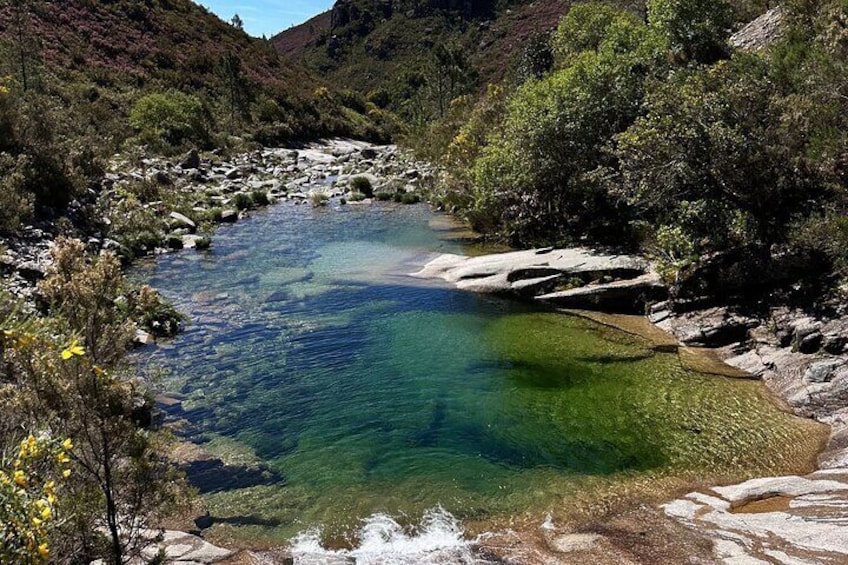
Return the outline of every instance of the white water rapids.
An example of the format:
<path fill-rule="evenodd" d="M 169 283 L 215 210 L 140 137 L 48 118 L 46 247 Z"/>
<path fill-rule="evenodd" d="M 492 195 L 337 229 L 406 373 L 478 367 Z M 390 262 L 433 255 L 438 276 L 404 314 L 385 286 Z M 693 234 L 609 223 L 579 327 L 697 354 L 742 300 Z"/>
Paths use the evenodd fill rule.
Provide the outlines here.
<path fill-rule="evenodd" d="M 358 546 L 347 550 L 331 550 L 322 546 L 320 531 L 313 529 L 300 534 L 291 541 L 291 550 L 295 565 L 335 565 L 339 564 L 374 565 L 480 565 L 488 562 L 475 555 L 471 548 L 471 542 L 465 539 L 459 521 L 442 507 L 426 511 L 419 525 L 409 528 L 402 527 L 394 518 L 382 513 L 374 514 L 365 520 L 358 534 Z"/>

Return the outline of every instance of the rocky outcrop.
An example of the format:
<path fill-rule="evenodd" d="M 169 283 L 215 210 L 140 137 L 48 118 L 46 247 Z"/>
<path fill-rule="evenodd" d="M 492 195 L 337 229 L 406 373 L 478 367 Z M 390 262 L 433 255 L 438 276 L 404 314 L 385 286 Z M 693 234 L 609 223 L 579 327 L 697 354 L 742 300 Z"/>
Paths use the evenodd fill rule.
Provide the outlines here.
<path fill-rule="evenodd" d="M 760 51 L 765 49 L 777 40 L 780 36 L 781 26 L 783 19 L 783 8 L 779 6 L 769 10 L 759 17 L 749 23 L 731 36 L 730 43 L 734 48 L 750 51 Z"/>
<path fill-rule="evenodd" d="M 565 308 L 626 312 L 643 311 L 646 303 L 663 297 L 668 293 L 647 260 L 638 256 L 603 254 L 581 248 L 563 249 L 546 248 L 473 257 L 446 254 L 434 259 L 412 276 L 423 278 L 440 278 L 455 285 L 459 289 L 482 293 L 521 296 Z"/>

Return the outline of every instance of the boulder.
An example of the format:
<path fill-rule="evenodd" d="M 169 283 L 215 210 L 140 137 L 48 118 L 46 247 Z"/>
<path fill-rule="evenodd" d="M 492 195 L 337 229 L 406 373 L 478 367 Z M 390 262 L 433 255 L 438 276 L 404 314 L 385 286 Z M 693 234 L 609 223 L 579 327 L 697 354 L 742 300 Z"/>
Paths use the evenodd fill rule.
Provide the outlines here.
<path fill-rule="evenodd" d="M 169 217 L 172 221 L 172 226 L 176 228 L 186 228 L 193 233 L 196 229 L 196 225 L 195 222 L 186 216 L 178 212 L 170 212 Z"/>
<path fill-rule="evenodd" d="M 224 223 L 234 223 L 238 220 L 239 214 L 238 216 L 238 211 L 231 209 L 227 209 L 222 211 L 220 218 L 220 221 Z"/>
<path fill-rule="evenodd" d="M 133 342 L 137 345 L 142 346 L 155 344 L 155 339 L 153 335 L 141 329 L 137 329 Z"/>
<path fill-rule="evenodd" d="M 648 261 L 640 257 L 624 255 L 607 255 L 580 248 L 568 249 L 540 249 L 472 257 L 453 255 L 443 255 L 430 262 L 414 276 L 421 278 L 439 278 L 454 284 L 457 288 L 480 293 L 503 294 L 532 297 L 567 308 L 585 308 L 620 311 L 642 310 L 647 302 L 665 297 L 667 293 L 656 274 L 652 272 Z M 577 282 L 577 288 L 555 292 L 556 286 L 564 281 Z M 599 279 L 610 282 L 585 284 Z"/>
<path fill-rule="evenodd" d="M 817 361 L 811 364 L 804 372 L 803 381 L 810 383 L 823 383 L 832 381 L 836 375 L 838 369 L 846 365 L 846 360 L 842 359 L 829 359 L 827 360 Z"/>
<path fill-rule="evenodd" d="M 599 310 L 607 312 L 635 312 L 644 311 L 645 305 L 655 300 L 667 297 L 667 290 L 656 273 L 649 273 L 638 277 L 609 283 L 589 285 L 538 296 L 537 300 L 553 304 L 559 307 L 572 309 Z"/>
<path fill-rule="evenodd" d="M 183 157 L 179 164 L 180 168 L 185 170 L 190 169 L 198 169 L 201 163 L 199 154 L 196 149 L 192 149 Z"/>

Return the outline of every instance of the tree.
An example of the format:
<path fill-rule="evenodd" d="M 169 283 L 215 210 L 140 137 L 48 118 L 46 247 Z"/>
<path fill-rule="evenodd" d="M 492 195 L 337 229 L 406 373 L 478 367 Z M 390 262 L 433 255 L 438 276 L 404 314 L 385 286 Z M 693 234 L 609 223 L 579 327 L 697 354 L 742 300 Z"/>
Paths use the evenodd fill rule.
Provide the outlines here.
<path fill-rule="evenodd" d="M 13 22 L 14 46 L 17 71 L 23 91 L 27 92 L 32 86 L 32 60 L 38 51 L 35 39 L 30 29 L 30 14 L 34 0 L 8 0 L 12 8 Z"/>
<path fill-rule="evenodd" d="M 607 241 L 621 236 L 624 210 L 620 210 L 599 179 L 606 168 L 614 168 L 615 164 L 606 150 L 614 135 L 625 130 L 640 112 L 646 72 L 642 69 L 654 56 L 654 37 L 642 22 L 621 13 L 610 20 L 620 22 L 602 39 L 579 42 L 569 49 L 562 69 L 518 89 L 509 100 L 503 126 L 493 134 L 474 166 L 475 215 L 483 225 L 497 225 L 502 234 L 521 244 L 556 243 L 566 238 L 593 235 Z M 620 49 L 621 44 L 634 45 L 633 49 Z"/>
<path fill-rule="evenodd" d="M 476 81 L 476 74 L 460 47 L 439 44 L 433 49 L 429 75 L 427 80 L 436 109 L 438 117 L 444 117 L 449 103 Z"/>
<path fill-rule="evenodd" d="M 242 19 L 238 14 L 234 14 L 234 15 L 231 20 L 231 22 L 232 26 L 239 30 L 243 30 L 244 28 L 244 23 Z"/>
<path fill-rule="evenodd" d="M 224 83 L 225 94 L 228 109 L 230 128 L 234 129 L 238 117 L 246 112 L 249 106 L 250 88 L 244 72 L 241 58 L 237 55 L 233 53 L 228 53 L 222 57 L 219 67 L 219 73 Z"/>
<path fill-rule="evenodd" d="M 686 61 L 695 61 L 709 64 L 727 56 L 728 52 L 727 43 L 733 21 L 731 6 L 724 0 L 648 0 L 648 18 L 650 26 L 659 31 L 665 36 L 671 50 Z"/>
<path fill-rule="evenodd" d="M 59 240 L 54 251 L 54 269 L 39 287 L 54 316 L 49 320 L 9 323 L 9 316 L 1 315 L 4 342 L 14 337 L 14 345 L 0 347 L 2 392 L 6 393 L 0 431 L 12 424 L 26 428 L 55 429 L 73 440 L 74 450 L 69 456 L 75 470 L 65 485 L 64 524 L 53 534 L 56 560 L 70 557 L 86 563 L 99 558 L 116 565 L 122 565 L 138 556 L 165 514 L 180 500 L 180 484 L 172 469 L 162 457 L 164 435 L 150 428 L 149 408 L 151 404 L 142 382 L 129 373 L 122 360 L 132 334 L 133 299 L 116 258 L 110 255 L 94 259 L 86 257 L 81 241 Z"/>
<path fill-rule="evenodd" d="M 544 33 L 538 33 L 531 38 L 523 53 L 519 71 L 522 82 L 532 79 L 540 79 L 544 76 L 553 68 L 554 60 L 550 34 Z"/>
<path fill-rule="evenodd" d="M 130 112 L 130 124 L 138 130 L 148 141 L 163 141 L 172 145 L 178 145 L 186 141 L 204 144 L 208 138 L 208 134 L 203 104 L 196 96 L 182 93 L 178 91 L 169 92 L 149 94 L 138 100 Z"/>
<path fill-rule="evenodd" d="M 769 78 L 767 64 L 759 56 L 740 56 L 731 61 L 723 61 L 709 68 L 677 72 L 670 80 L 657 86 L 646 98 L 645 112 L 627 131 L 617 136 L 615 153 L 620 165 L 620 190 L 641 217 L 654 225 L 680 226 L 692 240 L 698 242 L 699 252 L 723 250 L 739 246 L 765 247 L 782 240 L 794 215 L 803 214 L 815 197 L 815 184 L 786 158 L 779 136 L 780 115 L 772 101 L 776 93 Z"/>

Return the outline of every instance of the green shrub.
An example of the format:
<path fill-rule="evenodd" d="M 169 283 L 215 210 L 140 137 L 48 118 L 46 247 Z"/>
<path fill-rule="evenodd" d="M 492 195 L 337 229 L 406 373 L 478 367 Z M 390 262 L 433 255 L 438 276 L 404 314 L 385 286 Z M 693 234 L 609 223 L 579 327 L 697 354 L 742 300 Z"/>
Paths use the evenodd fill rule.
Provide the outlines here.
<path fill-rule="evenodd" d="M 319 207 L 326 206 L 329 202 L 329 194 L 323 191 L 312 191 L 309 196 L 311 203 L 313 207 Z"/>
<path fill-rule="evenodd" d="M 251 197 L 252 203 L 256 206 L 266 206 L 270 204 L 270 200 L 267 193 L 263 191 L 257 190 L 251 193 Z"/>
<path fill-rule="evenodd" d="M 195 248 L 202 251 L 207 250 L 211 248 L 212 242 L 211 238 L 205 236 L 195 241 Z"/>
<path fill-rule="evenodd" d="M 413 193 L 406 193 L 401 196 L 401 203 L 409 205 L 410 204 L 416 204 L 422 201 L 420 195 Z"/>
<path fill-rule="evenodd" d="M 163 236 L 167 227 L 165 220 L 158 210 L 144 205 L 135 197 L 131 195 L 115 202 L 102 200 L 98 203 L 102 216 L 108 218 L 109 222 L 105 229 L 106 236 L 121 244 L 123 258 L 129 260 L 137 256 L 144 256 L 163 244 Z"/>
<path fill-rule="evenodd" d="M 177 311 L 172 304 L 164 300 L 158 292 L 146 285 L 140 288 L 134 298 L 135 309 L 133 316 L 138 322 L 141 327 L 158 337 L 172 337 L 177 334 L 185 317 Z"/>
<path fill-rule="evenodd" d="M 386 192 L 380 191 L 382 192 L 377 192 L 375 195 L 376 200 L 381 201 L 390 201 L 392 198 L 392 193 L 388 192 Z"/>
<path fill-rule="evenodd" d="M 352 191 L 359 192 L 363 194 L 367 197 L 372 197 L 374 193 L 374 189 L 371 182 L 367 177 L 361 176 L 355 176 L 351 181 L 351 187 Z"/>
<path fill-rule="evenodd" d="M 251 196 L 245 193 L 237 193 L 233 199 L 233 204 L 237 210 L 242 211 L 248 209 L 252 206 L 253 202 Z"/>
<path fill-rule="evenodd" d="M 350 202 L 359 202 L 363 201 L 367 199 L 367 197 L 364 193 L 360 192 L 351 192 L 348 196 Z"/>
<path fill-rule="evenodd" d="M 588 2 L 583 4 L 575 4 L 561 21 L 551 40 L 551 47 L 560 67 L 566 66 L 570 57 L 585 51 L 599 51 L 616 35 L 613 33 L 626 27 L 644 30 L 644 27 L 635 15 L 618 9 L 611 5 L 598 2 Z"/>
<path fill-rule="evenodd" d="M 825 263 L 827 268 L 837 273 L 843 278 L 848 277 L 848 214 L 831 210 L 821 214 L 817 214 L 801 222 L 795 226 L 790 234 L 790 241 L 793 249 L 808 255 L 817 260 Z"/>
<path fill-rule="evenodd" d="M 0 234 L 14 235 L 20 228 L 23 223 L 28 221 L 34 216 L 34 196 L 24 189 L 26 182 L 25 167 L 21 167 L 21 157 L 17 161 L 7 154 L 0 152 Z"/>
<path fill-rule="evenodd" d="M 202 103 L 198 97 L 175 91 L 155 93 L 144 96 L 136 102 L 130 113 L 130 124 L 138 130 L 143 140 L 150 142 L 162 141 L 173 146 L 178 146 L 186 142 L 205 146 L 209 138 L 206 115 Z"/>

